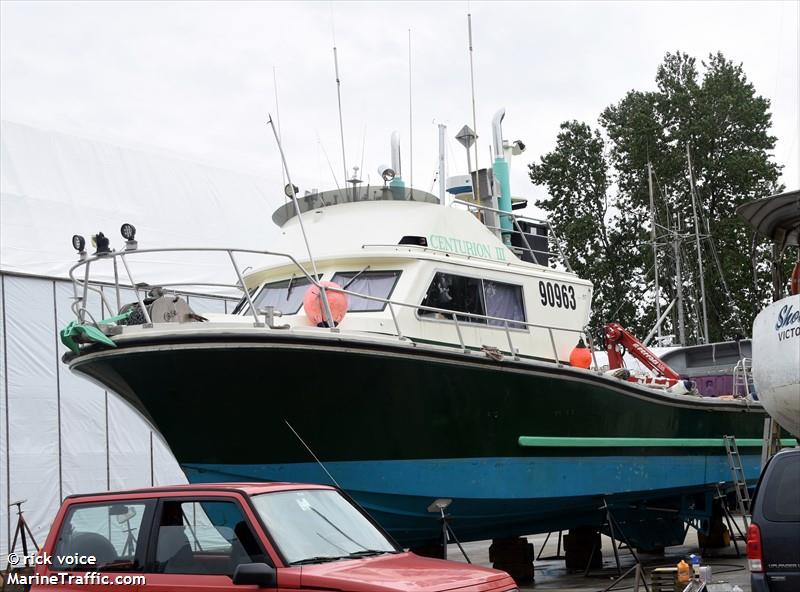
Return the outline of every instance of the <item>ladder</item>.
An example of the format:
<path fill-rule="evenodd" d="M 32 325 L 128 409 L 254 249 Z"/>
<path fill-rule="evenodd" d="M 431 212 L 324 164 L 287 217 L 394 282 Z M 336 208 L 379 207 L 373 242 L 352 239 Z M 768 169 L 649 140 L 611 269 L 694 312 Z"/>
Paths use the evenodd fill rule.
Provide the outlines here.
<path fill-rule="evenodd" d="M 763 469 L 769 459 L 777 453 L 781 448 L 780 434 L 781 430 L 780 426 L 772 417 L 767 416 L 764 421 L 763 437 L 761 461 L 761 469 Z"/>
<path fill-rule="evenodd" d="M 724 435 L 723 439 L 726 451 L 736 495 L 738 509 L 741 514 L 746 532 L 749 526 L 750 506 L 751 502 L 747 486 L 746 479 L 742 465 L 740 456 L 736 442 L 735 436 Z"/>

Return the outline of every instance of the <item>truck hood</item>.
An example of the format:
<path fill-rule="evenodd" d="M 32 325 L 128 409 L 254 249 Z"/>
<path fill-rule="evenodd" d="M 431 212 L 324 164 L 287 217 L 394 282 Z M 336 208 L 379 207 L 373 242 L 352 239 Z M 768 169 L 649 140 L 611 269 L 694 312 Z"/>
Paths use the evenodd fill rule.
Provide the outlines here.
<path fill-rule="evenodd" d="M 302 567 L 301 587 L 315 587 L 352 592 L 439 592 L 468 589 L 473 592 L 511 589 L 514 585 L 513 580 L 504 572 L 464 563 L 421 557 L 411 553 L 347 560 Z"/>

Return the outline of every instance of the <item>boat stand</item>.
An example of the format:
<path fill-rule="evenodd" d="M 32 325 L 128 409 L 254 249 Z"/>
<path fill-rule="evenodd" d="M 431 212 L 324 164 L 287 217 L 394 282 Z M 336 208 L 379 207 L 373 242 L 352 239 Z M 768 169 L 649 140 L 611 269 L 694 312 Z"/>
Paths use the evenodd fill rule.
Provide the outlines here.
<path fill-rule="evenodd" d="M 565 559 L 565 556 L 561 554 L 562 544 L 562 537 L 563 531 L 559 530 L 558 533 L 557 550 L 555 555 L 542 558 L 541 556 L 548 542 L 552 532 L 548 532 L 546 537 L 536 557 L 536 561 L 539 561 L 540 559 L 547 560 L 558 560 Z"/>
<path fill-rule="evenodd" d="M 428 512 L 440 514 L 439 520 L 442 526 L 442 558 L 447 560 L 447 546 L 449 542 L 449 536 L 452 536 L 453 541 L 456 543 L 467 563 L 472 563 L 465 550 L 456 536 L 448 521 L 450 515 L 445 512 L 446 508 L 452 503 L 451 499 L 441 498 L 434 501 L 428 508 Z"/>
<path fill-rule="evenodd" d="M 603 504 L 599 509 L 605 510 L 605 517 L 604 521 L 600 526 L 601 532 L 604 525 L 608 527 L 616 567 L 619 577 L 617 581 L 623 577 L 619 555 L 619 551 L 622 547 L 617 544 L 617 536 L 619 536 L 619 540 L 626 545 L 626 549 L 630 552 L 635 561 L 634 567 L 640 566 L 640 562 L 638 557 L 633 548 L 613 514 L 605 498 L 602 498 Z M 584 577 L 588 577 L 591 569 L 592 561 L 599 545 L 595 541 L 584 572 Z M 629 569 L 625 575 L 627 575 L 633 569 Z M 646 583 L 645 588 L 647 589 Z"/>
<path fill-rule="evenodd" d="M 623 574 L 601 592 L 608 592 L 611 590 L 621 582 L 632 572 L 634 572 L 634 583 L 632 588 L 633 592 L 640 592 L 640 585 L 644 586 L 644 591 L 649 592 L 649 588 L 648 588 L 641 564 L 637 562 L 636 564 L 632 566 Z"/>

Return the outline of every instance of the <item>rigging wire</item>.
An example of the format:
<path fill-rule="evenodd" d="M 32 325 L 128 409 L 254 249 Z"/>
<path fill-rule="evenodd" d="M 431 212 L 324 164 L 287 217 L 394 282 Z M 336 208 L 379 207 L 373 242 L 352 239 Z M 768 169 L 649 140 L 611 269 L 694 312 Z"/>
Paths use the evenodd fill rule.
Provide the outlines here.
<path fill-rule="evenodd" d="M 337 190 L 341 191 L 341 187 L 339 184 L 335 173 L 330 159 L 327 152 L 324 147 L 321 141 L 322 140 L 317 132 L 317 140 L 320 148 L 321 148 L 323 155 L 324 155 L 329 166 L 330 171 L 335 183 Z"/>

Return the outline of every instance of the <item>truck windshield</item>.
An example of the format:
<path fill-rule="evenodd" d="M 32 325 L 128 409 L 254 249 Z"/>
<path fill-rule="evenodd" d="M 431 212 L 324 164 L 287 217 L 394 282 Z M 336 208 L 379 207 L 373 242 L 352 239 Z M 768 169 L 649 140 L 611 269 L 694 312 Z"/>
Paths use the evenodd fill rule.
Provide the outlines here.
<path fill-rule="evenodd" d="M 388 553 L 399 552 L 393 544 L 355 507 L 338 492 L 333 490 L 294 490 L 252 496 L 253 503 L 286 561 L 290 564 L 313 563 Z"/>

